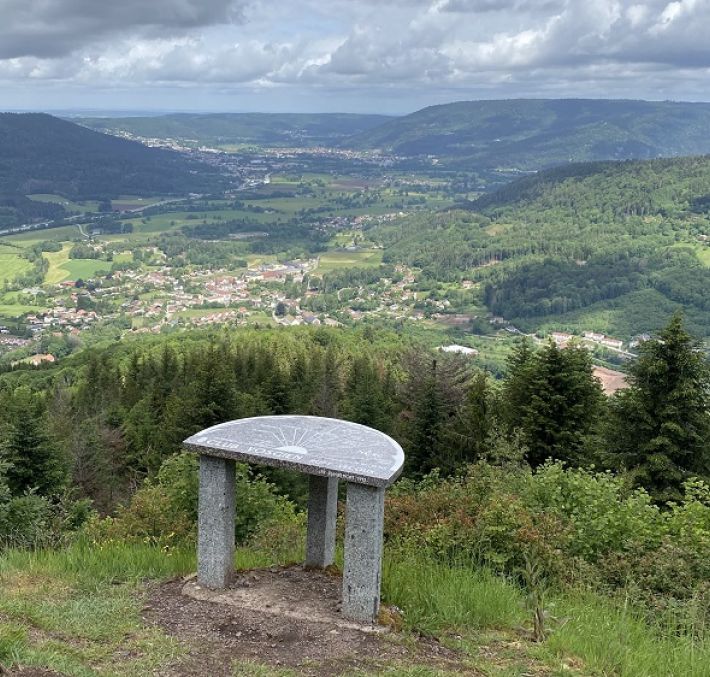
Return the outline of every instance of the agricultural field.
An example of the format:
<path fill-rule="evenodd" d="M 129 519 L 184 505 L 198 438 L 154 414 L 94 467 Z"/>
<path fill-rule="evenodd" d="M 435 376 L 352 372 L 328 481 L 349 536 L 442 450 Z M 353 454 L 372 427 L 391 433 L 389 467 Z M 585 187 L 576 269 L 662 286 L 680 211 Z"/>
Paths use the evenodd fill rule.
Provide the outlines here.
<path fill-rule="evenodd" d="M 63 245 L 62 251 L 56 252 L 45 252 L 44 257 L 49 261 L 49 269 L 45 277 L 46 284 L 56 284 L 70 280 L 75 280 L 79 278 L 86 279 L 90 278 L 96 275 L 97 271 L 109 271 L 112 265 L 107 261 L 95 259 L 70 259 L 69 256 L 70 245 Z"/>
<path fill-rule="evenodd" d="M 51 228 L 4 236 L 0 240 L 0 242 L 11 243 L 18 246 L 28 248 L 45 241 L 64 242 L 83 238 L 79 227 L 74 225 L 55 228 Z"/>
<path fill-rule="evenodd" d="M 382 260 L 382 250 L 374 249 L 368 249 L 359 251 L 330 251 L 320 256 L 317 271 L 322 273 L 329 272 L 343 268 L 366 267 L 374 267 L 380 264 Z"/>
<path fill-rule="evenodd" d="M 21 252 L 15 247 L 0 244 L 0 285 L 5 281 L 9 282 L 30 270 L 31 266 L 30 262 L 20 256 Z"/>
<path fill-rule="evenodd" d="M 70 212 L 84 213 L 99 212 L 99 202 L 95 200 L 79 201 L 80 202 L 69 200 L 61 195 L 49 194 L 32 194 L 27 196 L 30 199 L 37 202 L 52 203 L 59 204 Z"/>

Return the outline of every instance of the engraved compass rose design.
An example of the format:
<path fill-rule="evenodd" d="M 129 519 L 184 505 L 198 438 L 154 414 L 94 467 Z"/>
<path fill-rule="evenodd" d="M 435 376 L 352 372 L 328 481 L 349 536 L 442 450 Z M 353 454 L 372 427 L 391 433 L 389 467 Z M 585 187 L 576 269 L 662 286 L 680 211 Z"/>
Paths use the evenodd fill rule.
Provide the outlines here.
<path fill-rule="evenodd" d="M 339 457 L 348 450 L 356 451 L 361 449 L 363 445 L 362 434 L 355 430 L 343 430 L 342 426 L 320 426 L 316 429 L 313 425 L 285 424 L 265 424 L 254 428 L 248 443 L 270 449 L 300 454 L 312 453 L 319 456 L 328 456 L 336 452 Z"/>

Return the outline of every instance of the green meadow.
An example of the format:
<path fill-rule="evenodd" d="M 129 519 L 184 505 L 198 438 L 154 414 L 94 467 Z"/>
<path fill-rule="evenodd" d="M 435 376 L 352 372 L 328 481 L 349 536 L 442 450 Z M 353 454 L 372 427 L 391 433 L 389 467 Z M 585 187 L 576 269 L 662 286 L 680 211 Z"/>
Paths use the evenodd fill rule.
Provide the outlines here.
<path fill-rule="evenodd" d="M 326 252 L 320 255 L 319 264 L 317 270 L 319 272 L 328 272 L 342 268 L 357 267 L 374 267 L 378 265 L 382 262 L 382 250 L 378 249 L 370 249 L 359 251 L 332 251 Z"/>

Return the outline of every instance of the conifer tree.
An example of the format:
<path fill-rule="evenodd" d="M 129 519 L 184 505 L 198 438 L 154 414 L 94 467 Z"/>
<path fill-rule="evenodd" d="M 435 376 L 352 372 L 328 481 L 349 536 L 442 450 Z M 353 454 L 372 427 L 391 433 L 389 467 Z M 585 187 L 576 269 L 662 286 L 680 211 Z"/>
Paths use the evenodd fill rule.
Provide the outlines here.
<path fill-rule="evenodd" d="M 40 399 L 32 394 L 28 388 L 22 387 L 17 389 L 9 400 L 6 421 L 0 434 L 0 463 L 6 464 L 5 474 L 7 485 L 13 495 L 18 496 L 32 490 L 43 496 L 54 496 L 62 490 L 68 478 L 67 464 L 57 447 L 53 445 L 46 432 L 45 412 Z"/>
<path fill-rule="evenodd" d="M 334 348 L 328 346 L 317 368 L 318 382 L 312 403 L 312 414 L 329 417 L 337 417 L 341 408 L 342 389 L 341 378 L 341 368 Z"/>
<path fill-rule="evenodd" d="M 390 427 L 389 409 L 378 367 L 371 359 L 363 355 L 359 355 L 353 361 L 346 387 L 344 409 L 348 420 L 375 428 L 384 431 L 388 431 Z"/>
<path fill-rule="evenodd" d="M 458 415 L 452 442 L 458 449 L 459 463 L 471 463 L 481 458 L 488 452 L 491 445 L 490 437 L 495 423 L 495 417 L 493 403 L 493 397 L 486 372 L 479 372 L 474 377 L 467 389 L 463 405 Z"/>
<path fill-rule="evenodd" d="M 527 450 L 527 461 L 537 467 L 549 458 L 563 460 L 573 465 L 585 465 L 596 460 L 592 454 L 595 428 L 604 405 L 604 401 L 600 383 L 593 377 L 591 359 L 586 349 L 574 346 L 563 349 L 551 342 L 535 354 L 523 344 L 512 357 L 510 378 L 505 388 L 509 434 L 519 430 Z"/>
<path fill-rule="evenodd" d="M 403 393 L 404 415 L 404 428 L 402 433 L 409 472 L 415 475 L 424 475 L 437 468 L 444 474 L 451 474 L 457 470 L 462 461 L 456 439 L 456 418 L 462 406 L 470 376 L 467 363 L 458 356 L 435 356 L 415 354 L 409 356 L 408 372 L 409 378 Z"/>
<path fill-rule="evenodd" d="M 660 502 L 680 498 L 683 482 L 692 475 L 710 477 L 710 369 L 697 341 L 691 337 L 685 329 L 680 314 L 675 314 L 656 340 L 645 341 L 641 346 L 639 358 L 630 371 L 631 387 L 618 395 L 615 402 L 613 419 L 609 429 L 608 446 L 617 452 L 621 465 L 631 470 L 636 484 L 644 487 Z"/>

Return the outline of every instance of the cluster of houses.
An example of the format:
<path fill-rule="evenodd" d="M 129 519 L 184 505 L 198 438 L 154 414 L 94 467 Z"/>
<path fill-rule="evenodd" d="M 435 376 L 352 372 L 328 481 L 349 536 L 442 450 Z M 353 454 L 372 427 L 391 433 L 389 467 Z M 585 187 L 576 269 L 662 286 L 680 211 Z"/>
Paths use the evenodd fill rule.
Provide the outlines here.
<path fill-rule="evenodd" d="M 37 333 L 50 328 L 72 328 L 84 329 L 99 320 L 99 317 L 95 311 L 76 308 L 68 308 L 62 305 L 56 307 L 47 311 L 34 314 L 29 314 L 25 317 L 28 328 L 32 333 Z"/>
<path fill-rule="evenodd" d="M 582 335 L 582 340 L 603 346 L 618 351 L 622 351 L 624 342 L 622 340 L 607 336 L 602 333 L 598 333 L 590 331 L 585 331 Z M 565 347 L 574 339 L 580 338 L 568 332 L 553 332 L 549 335 L 555 343 L 561 347 Z"/>

